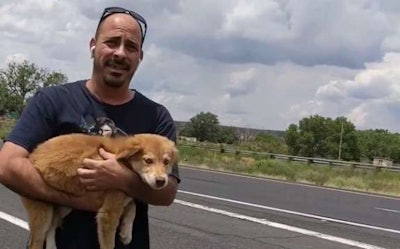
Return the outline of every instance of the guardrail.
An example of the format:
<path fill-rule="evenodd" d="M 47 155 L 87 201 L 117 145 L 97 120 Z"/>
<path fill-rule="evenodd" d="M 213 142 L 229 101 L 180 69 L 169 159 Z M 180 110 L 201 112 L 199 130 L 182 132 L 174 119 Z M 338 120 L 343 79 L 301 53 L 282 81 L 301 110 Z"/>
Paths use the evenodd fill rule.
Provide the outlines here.
<path fill-rule="evenodd" d="M 295 161 L 302 162 L 310 164 L 320 164 L 334 166 L 346 166 L 354 168 L 374 169 L 377 170 L 386 169 L 390 171 L 396 171 L 400 172 L 400 166 L 395 166 L 375 165 L 370 163 L 366 163 L 350 161 L 337 160 L 320 158 L 316 158 L 297 156 L 282 154 L 278 154 L 266 152 L 260 152 L 241 150 L 236 150 L 236 149 L 220 147 L 220 148 L 211 147 L 196 145 L 192 145 L 180 144 L 179 147 L 189 147 L 207 150 L 212 151 L 223 154 L 223 153 L 246 156 L 251 156 L 264 157 L 267 159 L 278 159 L 290 161 Z"/>

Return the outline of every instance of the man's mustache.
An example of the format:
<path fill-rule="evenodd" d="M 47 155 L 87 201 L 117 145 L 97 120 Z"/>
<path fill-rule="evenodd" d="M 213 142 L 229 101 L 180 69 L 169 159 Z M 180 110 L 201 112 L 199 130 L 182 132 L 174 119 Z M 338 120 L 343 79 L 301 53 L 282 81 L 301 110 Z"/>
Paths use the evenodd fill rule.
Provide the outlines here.
<path fill-rule="evenodd" d="M 114 60 L 110 60 L 106 62 L 106 66 L 115 66 L 122 69 L 129 70 L 131 66 L 130 65 L 129 63 L 124 60 L 120 60 L 112 59 Z"/>

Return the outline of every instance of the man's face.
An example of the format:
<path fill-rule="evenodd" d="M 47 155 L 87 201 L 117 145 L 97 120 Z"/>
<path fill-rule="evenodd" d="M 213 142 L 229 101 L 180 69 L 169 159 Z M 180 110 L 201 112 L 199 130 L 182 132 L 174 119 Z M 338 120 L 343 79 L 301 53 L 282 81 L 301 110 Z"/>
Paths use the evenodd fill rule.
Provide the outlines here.
<path fill-rule="evenodd" d="M 126 14 L 113 14 L 107 18 L 102 22 L 98 32 L 97 40 L 92 42 L 96 47 L 94 51 L 94 72 L 98 78 L 103 80 L 106 85 L 117 88 L 126 85 L 128 85 L 137 68 L 141 54 L 141 34 L 139 24 L 130 16 Z"/>

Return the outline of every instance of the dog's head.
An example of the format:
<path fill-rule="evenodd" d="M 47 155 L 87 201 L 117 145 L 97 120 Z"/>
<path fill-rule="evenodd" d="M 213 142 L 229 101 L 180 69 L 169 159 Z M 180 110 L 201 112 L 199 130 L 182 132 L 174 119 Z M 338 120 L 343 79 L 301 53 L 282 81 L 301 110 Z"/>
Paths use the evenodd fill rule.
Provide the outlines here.
<path fill-rule="evenodd" d="M 162 189 L 168 184 L 168 176 L 172 169 L 172 166 L 178 161 L 178 152 L 174 142 L 171 141 L 167 138 L 159 135 L 151 134 L 138 134 L 128 139 L 127 138 L 124 150 L 117 154 L 117 159 L 124 161 L 126 165 L 139 174 L 143 181 L 145 182 L 154 189 Z"/>

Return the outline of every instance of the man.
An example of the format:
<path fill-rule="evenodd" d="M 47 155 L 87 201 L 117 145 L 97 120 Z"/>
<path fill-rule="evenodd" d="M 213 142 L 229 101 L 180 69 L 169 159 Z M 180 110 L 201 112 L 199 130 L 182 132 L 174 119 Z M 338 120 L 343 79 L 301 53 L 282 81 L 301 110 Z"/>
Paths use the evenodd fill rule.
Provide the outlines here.
<path fill-rule="evenodd" d="M 158 205 L 170 205 L 175 197 L 179 180 L 178 167 L 175 165 L 166 188 L 158 191 L 153 190 L 142 182 L 138 175 L 116 163 L 113 155 L 103 150 L 99 150 L 104 160 L 87 160 L 78 173 L 81 181 L 90 191 L 83 197 L 71 196 L 48 187 L 26 157 L 40 143 L 54 136 L 75 132 L 86 132 L 90 134 L 100 134 L 105 131 L 99 128 L 99 122 L 107 121 L 107 133 L 111 131 L 120 131 L 110 135 L 124 134 L 153 133 L 164 135 L 172 140 L 176 140 L 174 123 L 167 109 L 163 106 L 150 100 L 137 91 L 129 89 L 129 84 L 143 56 L 142 47 L 147 27 L 145 20 L 135 12 L 116 7 L 106 8 L 101 18 L 95 36 L 89 41 L 93 60 L 93 71 L 90 79 L 42 89 L 37 92 L 23 112 L 20 119 L 7 139 L 0 153 L 0 182 L 18 194 L 71 207 L 75 210 L 64 219 L 62 228 L 57 229 L 56 240 L 58 249 L 90 249 L 98 248 L 96 229 L 95 212 L 100 204 L 94 202 L 96 190 L 111 189 L 118 189 L 135 198 L 137 205 L 137 214 L 134 222 L 132 243 L 125 247 L 116 239 L 116 248 L 149 248 L 148 209 L 147 204 Z"/>

